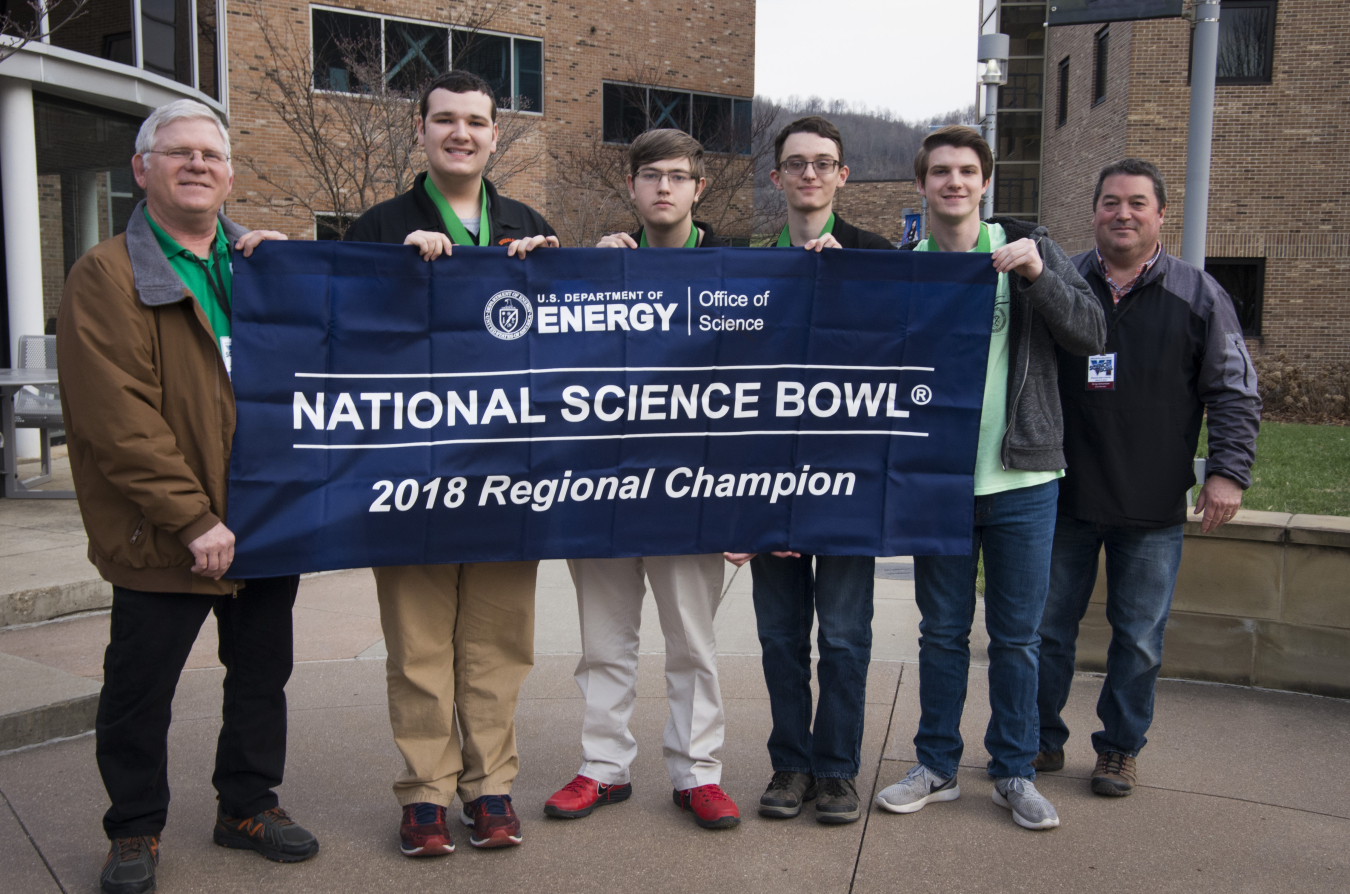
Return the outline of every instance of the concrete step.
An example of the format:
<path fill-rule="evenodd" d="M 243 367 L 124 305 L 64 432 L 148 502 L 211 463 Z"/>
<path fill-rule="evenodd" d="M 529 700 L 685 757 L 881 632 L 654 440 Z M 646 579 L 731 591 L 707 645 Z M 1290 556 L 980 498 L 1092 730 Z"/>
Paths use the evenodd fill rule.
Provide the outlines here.
<path fill-rule="evenodd" d="M 93 728 L 101 682 L 0 652 L 0 753 L 80 734 Z"/>

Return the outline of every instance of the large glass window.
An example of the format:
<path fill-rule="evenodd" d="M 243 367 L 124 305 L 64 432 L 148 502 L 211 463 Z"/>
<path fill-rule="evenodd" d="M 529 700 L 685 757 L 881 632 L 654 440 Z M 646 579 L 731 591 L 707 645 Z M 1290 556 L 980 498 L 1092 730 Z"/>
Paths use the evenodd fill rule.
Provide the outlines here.
<path fill-rule="evenodd" d="M 472 72 L 488 82 L 500 108 L 520 111 L 543 112 L 542 42 L 536 39 L 451 28 L 440 24 L 314 7 L 311 14 L 315 89 L 342 92 L 365 92 L 375 85 L 362 82 L 371 79 L 371 72 L 383 72 L 384 81 L 397 90 L 414 91 L 427 80 L 451 68 Z"/>
<path fill-rule="evenodd" d="M 1217 82 L 1242 84 L 1267 83 L 1271 81 L 1277 0 L 1225 0 L 1221 8 L 1217 72 Z"/>
<path fill-rule="evenodd" d="M 89 9 L 80 16 L 70 21 L 51 36 L 51 45 L 129 65 L 136 65 L 133 26 L 133 5 L 131 0 L 105 0 L 88 5 Z"/>
<path fill-rule="evenodd" d="M 198 89 L 203 93 L 215 99 L 221 99 L 219 79 L 219 39 L 216 0 L 197 0 L 197 19 Z"/>
<path fill-rule="evenodd" d="M 998 163 L 995 181 L 995 210 L 997 214 L 1006 214 L 1035 219 L 1039 202 L 1040 164 Z"/>
<path fill-rule="evenodd" d="M 190 84 L 194 81 L 191 66 L 192 40 L 190 0 L 141 0 L 143 69 L 185 84 Z"/>
<path fill-rule="evenodd" d="M 671 128 L 682 130 L 698 139 L 708 151 L 750 154 L 752 100 L 720 95 L 605 82 L 602 91 L 603 141 L 627 144 L 648 129 Z"/>
<path fill-rule="evenodd" d="M 1043 68 L 1043 58 L 1033 59 L 1010 59 L 1008 63 L 1008 83 L 999 89 L 999 108 L 1014 109 L 1040 109 L 1042 100 Z"/>
<path fill-rule="evenodd" d="M 1039 161 L 1041 157 L 1041 114 L 1034 112 L 999 112 L 997 119 L 997 149 L 996 156 L 999 161 Z"/>
<path fill-rule="evenodd" d="M 1265 258 L 1245 258 L 1217 257 L 1205 259 L 1205 269 L 1230 295 L 1245 337 L 1261 337 L 1265 265 Z"/>

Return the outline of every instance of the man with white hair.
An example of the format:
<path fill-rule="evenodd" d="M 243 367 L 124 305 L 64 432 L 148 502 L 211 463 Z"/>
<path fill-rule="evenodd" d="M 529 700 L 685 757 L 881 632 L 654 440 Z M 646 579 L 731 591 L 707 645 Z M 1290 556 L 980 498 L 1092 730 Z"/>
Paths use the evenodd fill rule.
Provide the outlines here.
<path fill-rule="evenodd" d="M 213 841 L 224 847 L 252 849 L 280 863 L 300 861 L 317 854 L 318 842 L 281 809 L 273 789 L 282 782 L 286 747 L 286 684 L 292 668 L 292 612 L 298 576 L 232 582 L 227 577 L 236 537 L 224 523 L 229 453 L 235 426 L 235 404 L 230 385 L 231 250 L 249 255 L 262 240 L 287 238 L 273 231 L 246 231 L 220 213 L 233 181 L 228 133 L 213 112 L 201 103 L 181 99 L 153 111 L 138 134 L 132 168 L 147 198 L 134 209 L 125 232 L 99 244 L 76 261 L 67 280 L 57 323 L 62 403 L 74 481 L 93 564 L 113 586 L 110 636 L 96 721 L 96 757 L 111 804 L 102 821 L 113 846 L 99 878 L 104 894 L 152 892 L 168 805 L 167 738 L 173 695 L 186 659 L 209 612 L 216 614 L 221 662 L 225 666 L 223 719 L 212 780 L 219 800 Z"/>

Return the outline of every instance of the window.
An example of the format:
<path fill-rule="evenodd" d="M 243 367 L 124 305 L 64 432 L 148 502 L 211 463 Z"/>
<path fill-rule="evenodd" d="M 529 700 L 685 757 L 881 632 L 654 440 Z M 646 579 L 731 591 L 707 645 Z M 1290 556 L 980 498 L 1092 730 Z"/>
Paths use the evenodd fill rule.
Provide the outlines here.
<path fill-rule="evenodd" d="M 1231 297 L 1245 337 L 1261 337 L 1265 265 L 1265 258 L 1206 258 L 1205 271 L 1213 276 Z"/>
<path fill-rule="evenodd" d="M 1095 41 L 1094 89 L 1094 104 L 1103 101 L 1107 92 L 1108 59 L 1109 55 L 1109 27 L 1103 29 L 1096 34 Z"/>
<path fill-rule="evenodd" d="M 189 0 L 141 0 L 141 9 L 143 69 L 186 84 L 192 83 L 190 38 L 191 40 Z"/>
<path fill-rule="evenodd" d="M 1069 57 L 1065 57 L 1059 64 L 1058 101 L 1057 126 L 1063 126 L 1068 121 L 1070 63 Z"/>
<path fill-rule="evenodd" d="M 1241 84 L 1270 83 L 1272 71 L 1276 0 L 1224 0 L 1221 10 L 1217 70 L 1217 83 Z"/>
<path fill-rule="evenodd" d="M 435 23 L 317 8 L 312 9 L 312 36 L 315 89 L 342 92 L 363 92 L 373 88 L 374 72 L 380 72 L 383 82 L 395 90 L 416 92 L 421 84 L 450 68 L 469 71 L 485 79 L 494 92 L 499 108 L 540 113 L 543 107 L 542 41 L 487 32 L 453 29 Z"/>
<path fill-rule="evenodd" d="M 343 227 L 342 215 L 333 214 L 315 214 L 315 239 L 319 241 L 340 241 L 347 227 L 354 222 L 354 218 L 348 217 Z"/>
<path fill-rule="evenodd" d="M 627 144 L 646 130 L 660 128 L 675 128 L 691 134 L 710 152 L 750 154 L 752 100 L 718 95 L 605 82 L 602 89 L 602 128 L 604 142 Z"/>

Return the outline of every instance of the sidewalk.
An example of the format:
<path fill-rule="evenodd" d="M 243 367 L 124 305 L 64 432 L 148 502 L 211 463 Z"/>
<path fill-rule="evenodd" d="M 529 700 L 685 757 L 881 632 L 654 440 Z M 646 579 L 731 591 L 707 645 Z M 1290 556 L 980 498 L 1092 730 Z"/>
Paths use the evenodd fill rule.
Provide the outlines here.
<path fill-rule="evenodd" d="M 400 762 L 388 730 L 378 613 L 368 570 L 305 578 L 296 610 L 296 668 L 290 686 L 290 750 L 282 803 L 322 840 L 318 858 L 285 867 L 209 842 L 215 804 L 209 778 L 219 715 L 221 669 L 215 664 L 213 629 L 206 625 L 178 689 L 170 738 L 173 799 L 159 874 L 161 892 L 506 891 L 849 891 L 1340 892 L 1350 887 L 1350 784 L 1339 770 L 1350 733 L 1350 701 L 1181 682 L 1161 682 L 1150 745 L 1141 758 L 1139 791 L 1124 800 L 1097 798 L 1087 791 L 1098 677 L 1081 675 L 1066 713 L 1073 731 L 1066 769 L 1037 782 L 1061 812 L 1062 828 L 1041 834 L 1021 830 L 991 800 L 981 739 L 988 712 L 984 667 L 972 669 L 965 723 L 961 799 L 904 817 L 875 811 L 851 826 L 824 827 L 804 815 L 793 821 L 763 821 L 753 810 L 770 772 L 764 745 L 771 724 L 753 623 L 748 570 L 736 576 L 718 618 L 720 670 L 728 721 L 723 784 L 743 810 L 742 826 L 719 834 L 701 830 L 672 806 L 659 742 L 666 715 L 659 628 L 650 599 L 644 614 L 639 697 L 632 727 L 639 743 L 633 799 L 577 822 L 543 817 L 543 801 L 577 771 L 582 702 L 571 676 L 579 650 L 574 594 L 563 562 L 545 562 L 539 576 L 536 667 L 525 684 L 517 717 L 522 770 L 512 795 L 524 821 L 524 846 L 497 852 L 475 852 L 456 824 L 457 853 L 436 861 L 410 861 L 397 854 L 397 807 L 388 787 Z M 107 802 L 96 770 L 91 735 L 0 756 L 0 877 L 13 892 L 93 892 L 107 848 L 99 823 Z M 899 778 L 909 766 L 917 717 L 917 613 L 909 580 L 879 579 L 860 790 L 865 796 Z M 0 633 L 0 652 L 97 684 L 108 617 L 103 613 Z M 879 560 L 889 578 L 905 577 L 905 559 Z M 977 662 L 984 662 L 983 641 L 972 642 Z"/>

